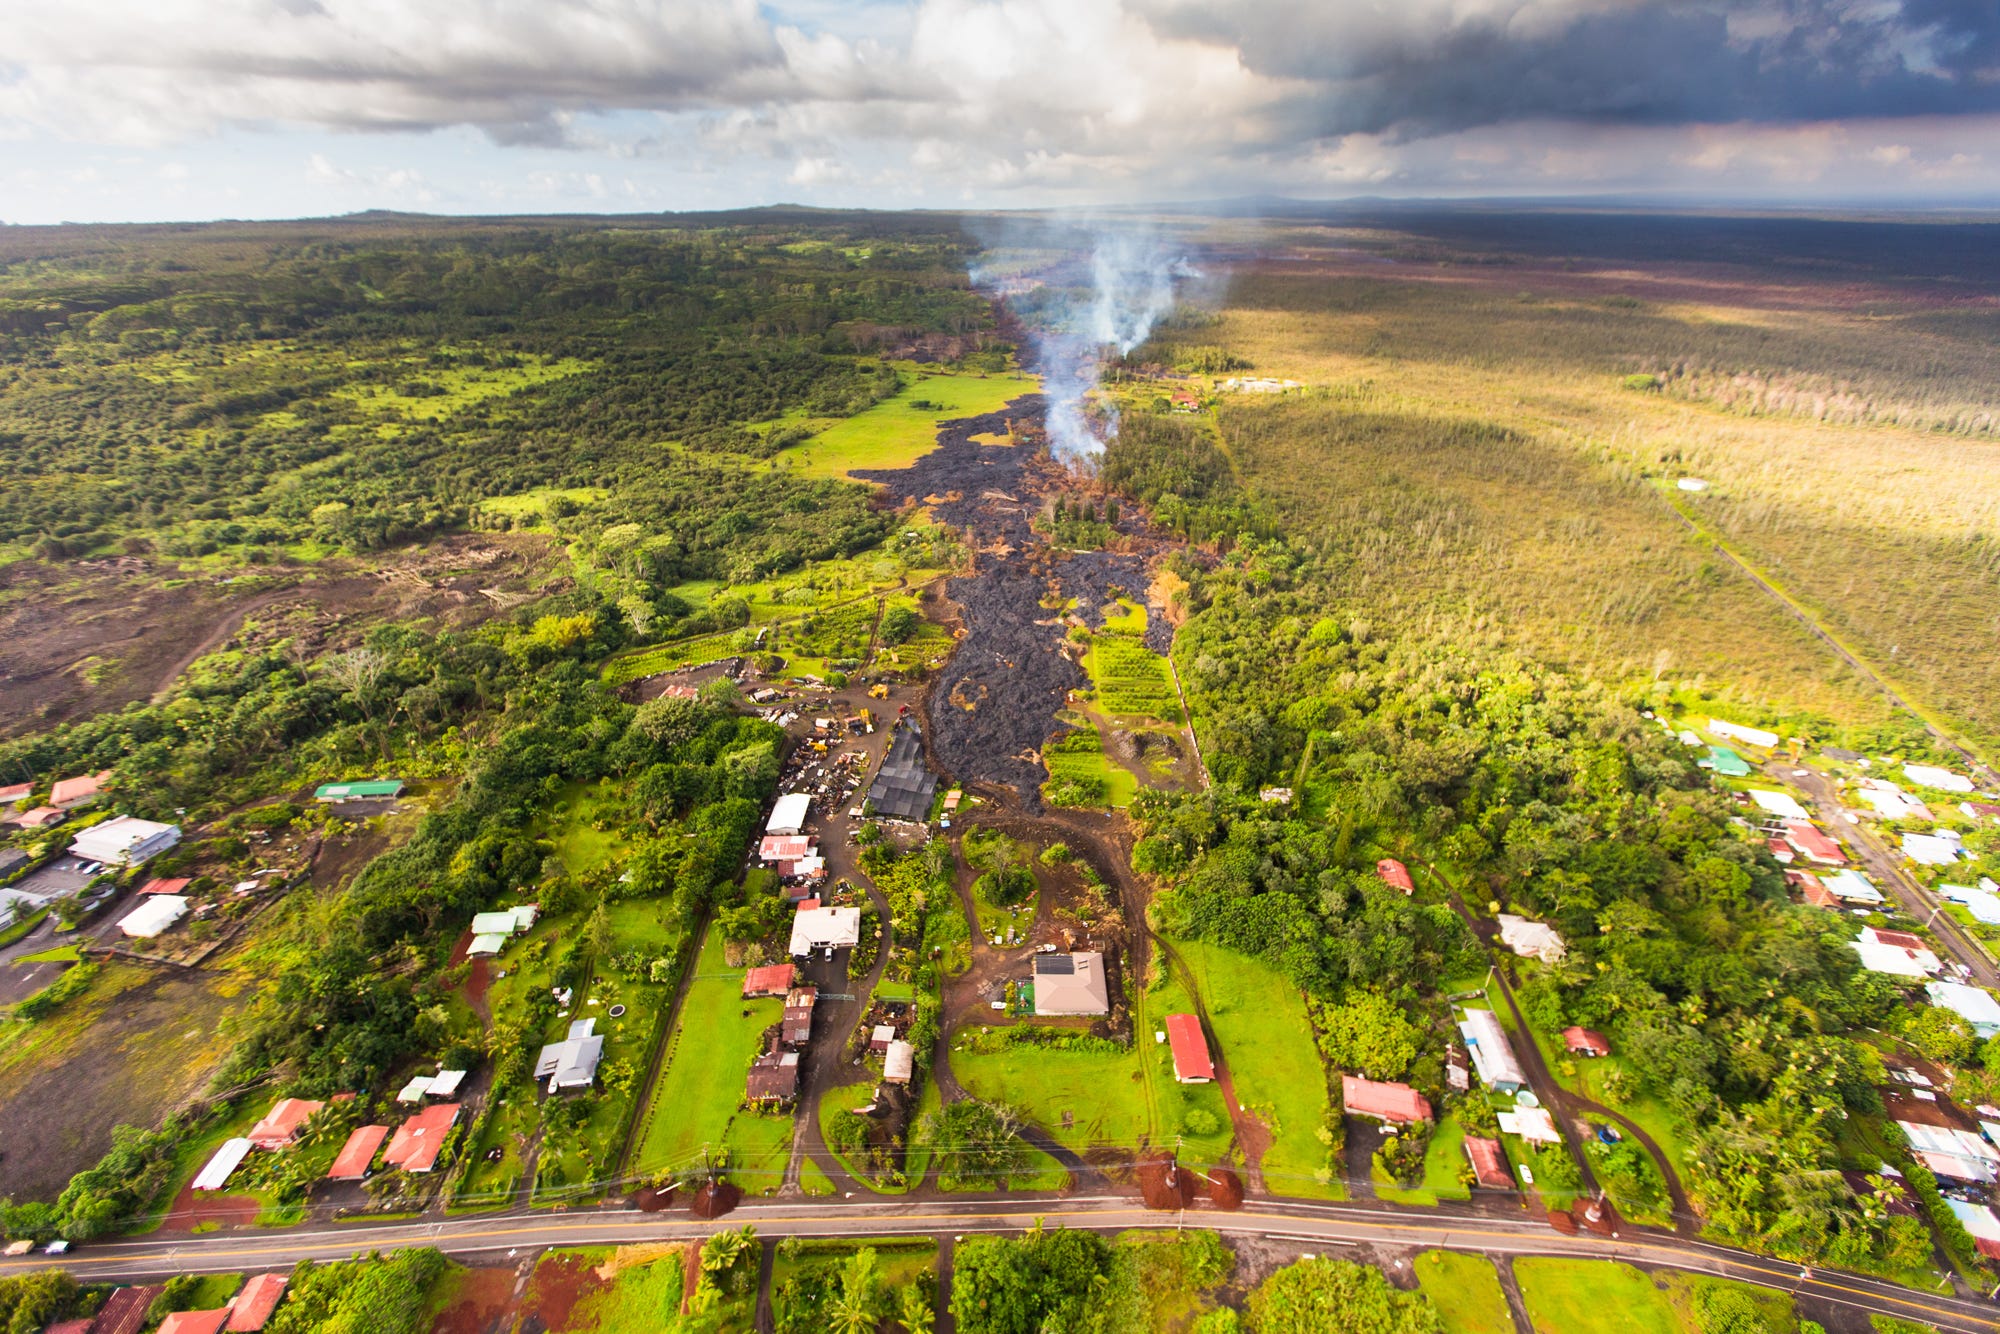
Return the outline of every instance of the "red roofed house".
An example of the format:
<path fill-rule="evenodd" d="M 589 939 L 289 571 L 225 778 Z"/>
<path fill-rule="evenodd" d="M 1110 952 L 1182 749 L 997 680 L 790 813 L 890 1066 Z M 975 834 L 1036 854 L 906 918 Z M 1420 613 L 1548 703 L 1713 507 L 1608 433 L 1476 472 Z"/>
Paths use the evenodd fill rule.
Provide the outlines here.
<path fill-rule="evenodd" d="M 787 995 L 791 988 L 794 969 L 791 963 L 749 969 L 745 977 L 742 994 L 746 998 L 771 996 L 780 997 Z"/>
<path fill-rule="evenodd" d="M 292 1142 L 298 1131 L 311 1116 L 321 1110 L 325 1103 L 316 1101 L 287 1098 L 279 1101 L 250 1131 L 247 1136 L 254 1147 L 266 1150 L 282 1149 Z"/>
<path fill-rule="evenodd" d="M 389 1132 L 388 1127 L 381 1125 L 365 1125 L 354 1129 L 328 1171 L 328 1180 L 361 1180 L 367 1176 L 376 1153 Z"/>
<path fill-rule="evenodd" d="M 25 800 L 32 790 L 32 784 L 20 783 L 0 788 L 0 805 L 15 805 Z"/>
<path fill-rule="evenodd" d="M 1800 891 L 1804 902 L 1809 905 L 1829 909 L 1838 909 L 1842 906 L 1840 900 L 1815 877 L 1809 876 L 1803 876 L 1793 882 Z"/>
<path fill-rule="evenodd" d="M 146 1328 L 150 1305 L 163 1291 L 158 1285 L 120 1287 L 113 1291 L 92 1321 L 92 1334 L 138 1334 Z"/>
<path fill-rule="evenodd" d="M 112 778 L 114 772 L 108 769 L 99 773 L 57 781 L 51 791 L 50 804 L 58 809 L 67 810 L 94 802 L 102 795 L 103 786 Z"/>
<path fill-rule="evenodd" d="M 1351 1075 L 1342 1075 L 1342 1097 L 1346 1113 L 1393 1124 L 1407 1124 L 1431 1120 L 1432 1110 L 1427 1099 L 1405 1084 L 1375 1081 Z"/>
<path fill-rule="evenodd" d="M 262 1331 L 282 1298 L 288 1282 L 287 1274 L 265 1273 L 252 1277 L 230 1303 L 230 1315 L 226 1327 L 228 1331 Z"/>
<path fill-rule="evenodd" d="M 767 863 L 778 862 L 794 862 L 811 854 L 814 849 L 814 838 L 806 835 L 768 835 L 762 839 L 759 848 L 759 859 Z"/>
<path fill-rule="evenodd" d="M 230 1315 L 228 1307 L 209 1310 L 176 1312 L 168 1315 L 157 1328 L 156 1334 L 222 1334 Z"/>
<path fill-rule="evenodd" d="M 1171 1048 L 1176 1080 L 1183 1084 L 1211 1082 L 1214 1078 L 1215 1069 L 1199 1020 L 1195 1015 L 1183 1013 L 1166 1016 L 1165 1025 Z"/>
<path fill-rule="evenodd" d="M 25 828 L 37 829 L 59 824 L 67 818 L 66 812 L 53 806 L 41 806 L 10 816 L 7 821 Z"/>
<path fill-rule="evenodd" d="M 1566 1051 L 1573 1055 L 1592 1057 L 1605 1057 L 1611 1054 L 1611 1043 L 1603 1035 L 1592 1030 L 1574 1026 L 1565 1029 L 1562 1034 Z"/>
<path fill-rule="evenodd" d="M 1513 1180 L 1507 1165 L 1501 1143 L 1495 1139 L 1468 1135 L 1464 1141 L 1464 1149 L 1474 1171 L 1476 1184 L 1480 1187 L 1505 1190 L 1513 1188 Z"/>
<path fill-rule="evenodd" d="M 93 1322 L 91 1318 L 78 1318 L 47 1325 L 41 1334 L 91 1334 Z"/>
<path fill-rule="evenodd" d="M 181 894 L 191 882 L 191 878 L 174 878 L 168 879 L 156 878 L 147 881 L 140 888 L 138 892 L 143 895 L 166 894 Z"/>
<path fill-rule="evenodd" d="M 1825 865 L 1844 865 L 1848 860 L 1836 842 L 1808 821 L 1790 820 L 1785 822 L 1786 840 L 1799 855 L 1810 861 Z"/>
<path fill-rule="evenodd" d="M 413 1173 L 428 1172 L 433 1168 L 448 1132 L 456 1120 L 460 1107 L 456 1102 L 432 1105 L 398 1126 L 384 1155 L 384 1164 Z"/>
<path fill-rule="evenodd" d="M 1414 892 L 1414 882 L 1406 866 L 1396 859 L 1383 859 L 1377 862 L 1377 874 L 1385 884 L 1407 895 Z"/>
<path fill-rule="evenodd" d="M 1767 848 L 1775 860 L 1784 865 L 1790 865 L 1795 859 L 1794 850 L 1786 840 L 1774 838 L 1767 840 Z"/>

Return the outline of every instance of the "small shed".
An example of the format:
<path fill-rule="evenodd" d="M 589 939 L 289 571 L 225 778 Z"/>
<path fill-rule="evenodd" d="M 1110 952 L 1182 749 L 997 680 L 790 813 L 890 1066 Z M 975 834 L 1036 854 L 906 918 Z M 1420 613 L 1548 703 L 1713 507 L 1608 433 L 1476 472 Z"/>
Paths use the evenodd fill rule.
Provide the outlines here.
<path fill-rule="evenodd" d="M 1177 1082 L 1187 1084 L 1211 1082 L 1215 1076 L 1215 1069 L 1206 1039 L 1197 1016 L 1187 1013 L 1167 1015 L 1165 1021 Z"/>
<path fill-rule="evenodd" d="M 163 893 L 149 897 L 137 908 L 119 921 L 118 928 L 125 936 L 140 939 L 151 939 L 163 934 L 189 912 L 189 900 L 183 896 Z"/>
<path fill-rule="evenodd" d="M 784 997 L 790 992 L 794 973 L 794 966 L 789 963 L 751 968 L 745 976 L 742 993 L 744 998 L 772 997 Z"/>
<path fill-rule="evenodd" d="M 406 785 L 400 780 L 359 780 L 322 784 L 315 791 L 315 801 L 335 804 L 364 799 L 392 799 L 402 796 Z"/>
<path fill-rule="evenodd" d="M 1594 1058 L 1610 1056 L 1611 1044 L 1605 1036 L 1593 1030 L 1573 1026 L 1565 1029 L 1562 1034 L 1566 1051 L 1572 1055 Z"/>
<path fill-rule="evenodd" d="M 908 1084 L 913 1077 L 915 1048 L 912 1043 L 899 1039 L 890 1043 L 885 1055 L 883 1077 L 884 1083 Z"/>
<path fill-rule="evenodd" d="M 870 1036 L 869 1049 L 872 1054 L 886 1054 L 890 1044 L 897 1039 L 897 1031 L 892 1024 L 881 1024 L 873 1027 Z"/>
<path fill-rule="evenodd" d="M 1709 746 L 1709 765 L 1717 774 L 1727 777 L 1747 777 L 1752 771 L 1747 761 L 1733 750 L 1723 746 Z"/>
<path fill-rule="evenodd" d="M 801 1047 L 809 1044 L 817 995 L 816 986 L 800 986 L 787 993 L 781 1021 L 781 1040 L 786 1046 Z"/>

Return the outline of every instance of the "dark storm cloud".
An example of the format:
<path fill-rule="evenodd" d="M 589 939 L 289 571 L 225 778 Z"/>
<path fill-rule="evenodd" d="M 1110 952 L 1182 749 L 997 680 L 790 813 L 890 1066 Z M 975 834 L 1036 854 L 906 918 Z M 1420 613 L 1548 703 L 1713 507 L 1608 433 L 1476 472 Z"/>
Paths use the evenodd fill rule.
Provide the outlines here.
<path fill-rule="evenodd" d="M 1236 47 L 1251 70 L 1301 85 L 1298 113 L 1304 132 L 1433 134 L 1536 119 L 1641 125 L 1734 122 L 1778 122 L 1984 113 L 2000 108 L 2000 5 L 1988 0 L 1916 0 L 1876 5 L 1815 0 L 1786 4 L 1699 3 L 1427 5 L 1421 1 L 1394 10 L 1350 5 L 1217 8 L 1162 0 L 1150 11 L 1164 30 Z"/>

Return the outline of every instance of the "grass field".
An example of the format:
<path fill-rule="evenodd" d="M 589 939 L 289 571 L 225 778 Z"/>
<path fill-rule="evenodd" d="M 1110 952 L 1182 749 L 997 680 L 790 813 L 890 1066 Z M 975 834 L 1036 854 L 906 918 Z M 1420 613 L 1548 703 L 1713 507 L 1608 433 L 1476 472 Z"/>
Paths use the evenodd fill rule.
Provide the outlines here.
<path fill-rule="evenodd" d="M 1223 440 L 1245 475 L 1276 497 L 1294 526 L 1324 534 L 1349 565 L 1344 580 L 1377 621 L 1462 608 L 1532 651 L 1618 675 L 1678 680 L 1785 715 L 1811 714 L 1866 729 L 1885 717 L 1878 699 L 1765 595 L 1691 537 L 1658 488 L 1688 474 L 1711 483 L 1689 506 L 1896 679 L 1989 739 L 2000 729 L 2000 664 L 1980 647 L 2000 610 L 1991 538 L 2000 459 L 1988 445 L 1888 423 L 1848 425 L 1799 413 L 1624 388 L 1626 373 L 1680 360 L 1822 374 L 1908 367 L 1914 346 L 1937 349 L 1914 394 L 1989 393 L 1991 352 L 1977 340 L 1905 339 L 1894 316 L 1858 323 L 1828 288 L 1828 310 L 1700 309 L 1629 300 L 1618 306 L 1535 290 L 1536 275 L 1441 286 L 1410 270 L 1367 279 L 1270 270 L 1239 276 L 1219 327 L 1203 333 L 1268 373 L 1327 388 L 1276 402 L 1226 401 L 1217 414 Z M 1958 354 L 1978 347 L 1978 368 Z"/>
<path fill-rule="evenodd" d="M 741 994 L 745 970 L 727 966 L 720 934 L 711 930 L 704 942 L 655 1091 L 642 1116 L 629 1173 L 648 1174 L 700 1162 L 704 1146 L 714 1149 L 732 1141 L 754 1150 L 763 1142 L 757 1129 L 735 1127 L 738 1117 L 762 1120 L 737 1109 L 744 1096 L 744 1079 L 764 1031 L 782 1015 L 782 1002 L 776 998 L 744 999 Z M 752 1178 L 740 1184 L 760 1189 L 764 1181 Z"/>
<path fill-rule="evenodd" d="M 1412 1265 L 1420 1285 L 1438 1311 L 1447 1334 L 1514 1334 L 1515 1327 L 1510 1309 L 1492 1262 L 1483 1256 L 1431 1250 L 1418 1255 Z"/>
<path fill-rule="evenodd" d="M 1576 1260 L 1539 1257 L 1516 1259 L 1514 1272 L 1536 1334 L 1693 1334 L 1691 1327 L 1684 1326 L 1667 1294 L 1645 1273 L 1623 1262 Z"/>
<path fill-rule="evenodd" d="M 770 467 L 795 469 L 808 476 L 846 477 L 851 470 L 904 468 L 935 446 L 938 422 L 1000 410 L 1009 400 L 1037 390 L 1039 382 L 1033 377 L 1017 374 L 979 376 L 924 373 L 912 378 L 898 394 L 856 415 L 834 423 L 809 440 L 780 452 L 771 460 Z M 918 401 L 936 406 L 918 408 Z"/>
<path fill-rule="evenodd" d="M 1302 998 L 1276 970 L 1258 960 L 1199 942 L 1181 940 L 1170 942 L 1193 975 L 1231 1075 L 1238 1101 L 1261 1119 L 1274 1138 L 1261 1166 L 1268 1186 L 1275 1194 L 1337 1199 L 1340 1190 L 1328 1166 L 1328 1150 L 1319 1138 L 1330 1108 L 1325 1071 L 1314 1043 Z"/>

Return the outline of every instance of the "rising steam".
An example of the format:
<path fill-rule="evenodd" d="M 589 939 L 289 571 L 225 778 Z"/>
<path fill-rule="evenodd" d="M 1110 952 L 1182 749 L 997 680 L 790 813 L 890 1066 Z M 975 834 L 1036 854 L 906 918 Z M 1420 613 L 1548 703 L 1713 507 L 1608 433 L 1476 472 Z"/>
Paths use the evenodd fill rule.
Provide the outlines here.
<path fill-rule="evenodd" d="M 1033 366 L 1041 373 L 1047 402 L 1046 427 L 1053 457 L 1071 465 L 1091 467 L 1117 429 L 1116 412 L 1104 407 L 1094 423 L 1089 402 L 1107 358 L 1124 355 L 1145 341 L 1160 320 L 1173 309 L 1181 281 L 1199 276 L 1183 252 L 1153 231 L 1134 228 L 1079 228 L 1074 225 L 1047 229 L 1032 237 L 1016 237 L 971 272 L 975 283 L 1009 299 L 1031 334 Z"/>

